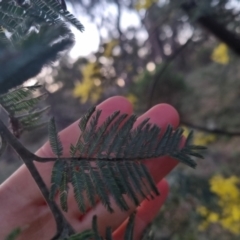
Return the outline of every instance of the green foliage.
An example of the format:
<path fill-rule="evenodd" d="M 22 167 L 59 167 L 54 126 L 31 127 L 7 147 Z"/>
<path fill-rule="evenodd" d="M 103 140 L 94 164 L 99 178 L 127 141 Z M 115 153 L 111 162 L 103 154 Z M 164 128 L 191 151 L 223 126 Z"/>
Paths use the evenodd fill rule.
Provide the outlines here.
<path fill-rule="evenodd" d="M 20 235 L 21 231 L 21 229 L 19 228 L 17 228 L 13 230 L 5 239 L 6 240 L 16 240 L 19 235 Z"/>
<path fill-rule="evenodd" d="M 62 156 L 63 152 L 63 147 L 61 143 L 60 139 L 57 133 L 55 122 L 54 118 L 51 118 L 50 122 L 49 120 L 49 141 L 52 149 L 54 153 L 58 158 Z"/>
<path fill-rule="evenodd" d="M 11 127 L 15 136 L 20 137 L 21 133 L 26 130 L 27 131 L 46 125 L 46 122 L 42 122 L 42 116 L 47 110 L 48 112 L 49 107 L 45 107 L 40 109 L 37 108 L 40 102 L 46 98 L 46 93 L 40 94 L 35 93 L 40 90 L 41 86 L 37 85 L 29 87 L 19 87 L 15 89 L 11 90 L 7 93 L 0 95 L 0 104 L 5 110 L 8 114 L 10 121 Z"/>
<path fill-rule="evenodd" d="M 73 42 L 73 37 L 70 31 L 66 26 L 62 24 L 58 24 L 51 27 L 44 25 L 41 29 L 39 33 L 32 33 L 21 45 L 20 49 L 16 48 L 10 49 L 4 46 L 2 50 L 0 44 L 0 63 L 1 67 L 0 78 L 0 93 L 4 93 L 8 90 L 15 87 L 20 85 L 28 79 L 38 74 L 41 70 L 44 65 L 50 64 L 58 58 L 60 52 L 65 50 L 72 46 Z"/>
<path fill-rule="evenodd" d="M 0 2 L 0 63 L 1 67 L 0 78 L 0 93 L 4 93 L 10 89 L 20 85 L 28 79 L 37 75 L 41 70 L 43 66 L 50 64 L 58 58 L 59 53 L 70 48 L 73 45 L 74 41 L 73 35 L 65 23 L 69 22 L 82 32 L 83 30 L 83 25 L 71 14 L 66 10 L 55 0 L 46 1 L 42 0 L 33 0 L 17 6 L 15 1 L 8 1 L 4 0 Z"/>
<path fill-rule="evenodd" d="M 137 128 L 133 128 L 136 119 L 135 115 L 120 114 L 120 112 L 115 112 L 105 120 L 103 124 L 99 126 L 98 120 L 102 112 L 93 108 L 79 121 L 79 127 L 81 131 L 81 135 L 75 145 L 71 145 L 70 150 L 70 154 L 73 158 L 60 158 L 62 149 L 53 120 L 50 123 L 49 139 L 53 151 L 58 158 L 54 165 L 53 169 L 51 195 L 52 199 L 58 189 L 60 192 L 60 200 L 63 210 L 67 211 L 67 195 L 68 183 L 72 183 L 76 200 L 80 211 L 84 213 L 86 210 L 84 203 L 84 192 L 86 192 L 87 199 L 92 207 L 96 204 L 95 199 L 97 195 L 108 211 L 113 212 L 109 198 L 109 192 L 121 210 L 128 210 L 129 208 L 123 197 L 124 193 L 128 195 L 134 204 L 138 206 L 140 202 L 139 197 L 145 198 L 152 197 L 159 194 L 157 189 L 146 167 L 142 162 L 143 159 L 149 159 L 167 155 L 172 157 L 192 167 L 196 166 L 195 162 L 190 156 L 201 158 L 203 157 L 197 152 L 205 147 L 191 145 L 192 132 L 189 134 L 184 147 L 180 148 L 183 130 L 178 128 L 175 132 L 170 125 L 159 140 L 160 128 L 153 124 L 148 123 L 149 118 L 142 122 Z"/>
<path fill-rule="evenodd" d="M 21 5 L 16 5 L 15 1 L 8 1 L 4 0 L 0 2 L 0 24 L 4 28 L 3 32 L 5 33 L 9 32 L 10 38 L 9 37 L 10 42 L 17 42 L 23 38 L 26 38 L 26 34 L 30 34 L 28 33 L 31 32 L 31 28 L 35 27 L 37 30 L 42 24 L 54 25 L 59 23 L 68 22 L 72 24 L 82 32 L 84 28 L 83 25 L 71 14 L 60 5 L 58 1 L 52 0 L 47 1 L 43 0 L 32 0 Z M 4 37 L 8 40 L 8 35 Z"/>
<path fill-rule="evenodd" d="M 73 235 L 68 238 L 68 240 L 91 240 L 94 236 L 94 234 L 92 230 L 86 230 L 86 231 L 79 233 Z"/>

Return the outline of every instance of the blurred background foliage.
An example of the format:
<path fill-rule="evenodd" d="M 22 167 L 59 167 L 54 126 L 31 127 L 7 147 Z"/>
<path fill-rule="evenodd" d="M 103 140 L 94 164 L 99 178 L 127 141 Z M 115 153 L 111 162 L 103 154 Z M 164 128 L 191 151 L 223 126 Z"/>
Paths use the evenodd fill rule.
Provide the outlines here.
<path fill-rule="evenodd" d="M 48 102 L 51 106 L 51 114 L 55 114 L 60 130 L 80 117 L 91 105 L 96 104 L 114 95 L 123 95 L 133 104 L 135 112 L 140 115 L 155 104 L 166 103 L 173 105 L 179 112 L 182 126 L 187 134 L 191 129 L 195 130 L 194 144 L 207 145 L 208 149 L 205 155 L 205 159 L 199 163 L 196 171 L 180 165 L 168 176 L 171 190 L 167 201 L 153 224 L 153 230 L 159 240 L 199 239 L 224 240 L 240 239 L 240 172 L 239 162 L 240 154 L 239 144 L 240 130 L 240 67 L 240 1 L 234 0 L 205 0 L 199 1 L 185 0 L 68 0 L 68 6 L 84 24 L 84 19 L 95 26 L 97 33 L 99 45 L 96 51 L 92 51 L 90 39 L 87 46 L 79 44 L 73 58 L 71 53 L 52 66 L 44 69 L 38 77 L 29 81 L 31 83 L 38 81 L 43 84 L 49 94 Z M 24 134 L 21 141 L 34 151 L 46 140 L 46 130 L 42 129 L 30 134 Z M 21 164 L 8 152 L 0 163 L 0 176 L 2 181 Z M 89 48 L 89 54 L 83 57 L 80 51 L 85 48 Z M 86 33 L 89 25 L 85 24 Z"/>

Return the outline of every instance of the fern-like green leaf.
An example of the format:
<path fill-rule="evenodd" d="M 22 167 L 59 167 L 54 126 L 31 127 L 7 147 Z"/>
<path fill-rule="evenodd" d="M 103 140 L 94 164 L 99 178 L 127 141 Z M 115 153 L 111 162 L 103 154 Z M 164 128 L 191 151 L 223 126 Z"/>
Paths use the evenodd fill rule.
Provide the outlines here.
<path fill-rule="evenodd" d="M 40 103 L 40 102 L 45 100 L 47 96 L 47 93 L 46 93 L 39 95 L 39 96 L 24 100 L 17 102 L 13 104 L 13 103 L 6 105 L 3 106 L 6 108 L 10 111 L 16 113 L 21 113 L 25 111 L 29 111 L 33 109 L 36 105 Z"/>
<path fill-rule="evenodd" d="M 41 86 L 37 85 L 32 86 L 24 87 L 19 87 L 10 91 L 7 93 L 0 95 L 0 104 L 8 113 L 10 120 L 11 127 L 13 132 L 16 137 L 20 137 L 21 133 L 24 131 L 29 131 L 46 125 L 46 121 L 44 122 L 42 121 L 42 117 L 49 109 L 49 107 L 42 108 L 38 110 L 37 108 L 41 101 L 45 99 L 47 95 L 44 92 L 43 94 L 37 93 L 38 96 L 32 95 L 37 92 L 35 91 L 40 89 Z"/>
<path fill-rule="evenodd" d="M 80 161 L 72 161 L 71 168 L 72 166 L 71 172 L 73 185 L 75 198 L 77 202 L 79 209 L 82 213 L 85 213 L 87 209 L 86 208 L 84 201 L 86 200 L 84 197 L 84 193 L 86 193 L 87 200 L 92 207 L 95 206 L 96 202 L 96 190 L 94 185 L 89 174 L 86 174 L 85 170 L 87 169 L 88 171 L 89 164 L 88 162 L 83 160 L 84 161 L 78 162 Z"/>
<path fill-rule="evenodd" d="M 13 105 L 17 103 L 18 102 L 22 101 L 27 98 L 32 97 L 32 92 L 42 87 L 39 85 L 33 85 L 35 86 L 22 87 L 18 87 L 14 89 L 11 89 L 8 93 L 2 94 L 0 96 L 0 104 L 2 104 L 4 106 Z"/>
<path fill-rule="evenodd" d="M 133 129 L 134 124 L 137 119 L 135 115 L 130 116 L 116 112 L 110 116 L 99 126 L 99 119 L 102 111 L 92 108 L 86 115 L 81 118 L 79 125 L 81 132 L 80 136 L 75 144 L 70 146 L 70 151 L 71 157 L 62 161 L 69 161 L 71 166 L 68 171 L 73 186 L 75 198 L 81 212 L 86 212 L 85 201 L 89 201 L 91 206 L 95 206 L 97 197 L 109 212 L 113 211 L 109 198 L 109 194 L 111 194 L 119 208 L 125 211 L 129 209 L 124 197 L 126 193 L 136 206 L 139 206 L 141 199 L 152 197 L 159 194 L 158 190 L 152 177 L 147 168 L 142 161 L 168 155 L 192 167 L 196 166 L 196 162 L 190 156 L 202 157 L 199 151 L 205 149 L 202 147 L 192 146 L 189 140 L 187 140 L 185 146 L 181 148 L 180 145 L 183 132 L 181 128 L 174 131 L 172 127 L 168 126 L 163 136 L 159 138 L 161 130 L 158 126 L 149 123 L 148 119 L 144 120 L 139 126 Z"/>
<path fill-rule="evenodd" d="M 75 26 L 76 28 L 82 32 L 84 30 L 84 26 L 74 17 L 71 13 L 64 9 L 62 7 L 57 1 L 52 0 L 48 1 L 44 0 L 42 1 L 46 2 L 49 7 L 53 10 L 57 12 L 59 12 L 57 13 L 68 22 Z"/>
<path fill-rule="evenodd" d="M 49 122 L 49 140 L 51 148 L 54 154 L 59 158 L 61 155 L 62 157 L 63 151 L 63 147 L 58 134 L 57 131 L 54 118 L 51 118 Z"/>
<path fill-rule="evenodd" d="M 13 230 L 5 239 L 6 240 L 16 240 L 18 238 L 22 231 L 21 228 L 17 228 Z"/>

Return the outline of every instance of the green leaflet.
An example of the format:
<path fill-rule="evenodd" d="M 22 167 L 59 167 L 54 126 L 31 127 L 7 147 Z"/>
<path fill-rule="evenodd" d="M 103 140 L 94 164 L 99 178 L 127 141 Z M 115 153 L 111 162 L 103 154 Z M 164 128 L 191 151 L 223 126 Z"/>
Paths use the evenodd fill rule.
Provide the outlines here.
<path fill-rule="evenodd" d="M 92 230 L 85 230 L 84 232 L 78 233 L 73 235 L 68 238 L 68 240 L 92 240 L 94 236 L 94 234 Z"/>
<path fill-rule="evenodd" d="M 94 235 L 94 240 L 103 240 L 103 239 L 100 235 L 98 229 L 97 222 L 97 218 L 96 214 L 93 218 L 92 223 L 92 228 Z"/>
<path fill-rule="evenodd" d="M 29 130 L 38 128 L 46 125 L 46 122 L 42 122 L 42 117 L 49 109 L 49 107 L 45 107 L 38 109 L 39 103 L 46 98 L 47 94 L 45 93 L 40 93 L 40 88 L 39 84 L 34 86 L 24 87 L 19 87 L 10 91 L 7 93 L 0 95 L 0 104 L 8 113 L 10 120 L 11 127 L 15 136 L 20 137 L 21 133 L 26 130 L 29 131 Z M 38 90 L 37 96 L 33 96 L 34 92 L 36 95 L 36 90 Z"/>
<path fill-rule="evenodd" d="M 134 212 L 129 218 L 127 226 L 124 237 L 124 240 L 131 240 L 133 239 L 134 227 L 134 223 L 136 212 Z"/>
<path fill-rule="evenodd" d="M 49 1 L 41 0 L 33 0 L 33 2 L 41 2 L 51 10 L 52 10 L 53 13 L 57 13 L 59 15 L 63 18 L 68 22 L 75 26 L 78 30 L 83 31 L 84 29 L 83 25 L 74 17 L 71 13 L 64 9 L 62 7 L 57 1 L 53 0 L 47 0 Z"/>
<path fill-rule="evenodd" d="M 73 161 L 72 164 L 72 183 L 74 191 L 74 195 L 78 205 L 79 210 L 83 213 L 87 210 L 86 209 L 85 203 L 86 199 L 84 197 L 84 192 L 86 189 L 84 178 L 85 174 L 81 172 L 76 161 Z"/>
<path fill-rule="evenodd" d="M 17 228 L 13 230 L 5 239 L 6 240 L 16 240 L 21 233 L 22 232 L 21 228 Z"/>
<path fill-rule="evenodd" d="M 58 158 L 62 156 L 63 152 L 63 147 L 58 134 L 57 131 L 54 118 L 51 118 L 49 122 L 49 129 L 48 127 L 49 133 L 49 140 L 51 148 L 53 152 Z"/>
<path fill-rule="evenodd" d="M 66 212 L 67 212 L 68 208 L 67 202 L 68 192 L 68 181 L 69 183 L 68 177 L 69 179 L 68 171 L 68 167 L 67 162 L 63 161 L 60 159 L 59 159 L 55 161 L 53 168 L 51 179 L 51 185 L 49 198 L 53 201 L 56 194 L 58 190 L 60 194 L 60 204 L 62 209 Z"/>
<path fill-rule="evenodd" d="M 61 207 L 63 210 L 63 211 L 67 212 L 68 208 L 67 202 L 68 190 L 68 173 L 66 169 L 66 165 L 65 163 L 64 169 L 62 175 L 61 183 L 60 187 L 59 191 L 60 189 L 60 203 Z"/>
<path fill-rule="evenodd" d="M 46 99 L 47 95 L 47 93 L 44 93 L 40 95 L 39 96 L 28 99 L 13 103 L 9 103 L 5 105 L 9 110 L 9 111 L 17 113 L 18 112 L 28 111 L 32 109 L 38 104 Z"/>
<path fill-rule="evenodd" d="M 27 99 L 25 98 L 29 98 L 32 96 L 32 92 L 37 90 L 38 89 L 42 87 L 39 85 L 33 85 L 35 86 L 23 87 L 18 87 L 14 89 L 11 89 L 8 93 L 2 94 L 0 96 L 0 103 L 5 106 L 7 106 L 15 104 L 21 101 Z"/>
<path fill-rule="evenodd" d="M 62 182 L 62 178 L 65 166 L 65 162 L 61 160 L 56 160 L 53 167 L 51 178 L 51 183 L 50 196 L 49 196 L 52 201 L 57 192 L 60 188 Z"/>

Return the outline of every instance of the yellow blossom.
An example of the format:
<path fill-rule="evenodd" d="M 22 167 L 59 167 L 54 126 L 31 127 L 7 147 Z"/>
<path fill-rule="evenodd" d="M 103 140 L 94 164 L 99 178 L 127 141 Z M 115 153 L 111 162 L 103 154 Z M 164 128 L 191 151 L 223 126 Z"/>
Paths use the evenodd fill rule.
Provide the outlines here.
<path fill-rule="evenodd" d="M 216 135 L 212 134 L 204 133 L 199 131 L 195 131 L 194 133 L 193 142 L 194 145 L 201 145 L 203 146 L 213 142 L 217 140 Z M 183 134 L 186 138 L 189 135 L 190 131 L 187 127 L 183 127 L 184 132 Z"/>
<path fill-rule="evenodd" d="M 220 43 L 216 48 L 215 47 L 211 56 L 211 58 L 214 62 L 225 65 L 229 63 L 229 57 L 228 48 L 226 44 L 222 43 Z"/>
<path fill-rule="evenodd" d="M 225 178 L 221 175 L 215 175 L 210 180 L 210 187 L 211 191 L 217 195 L 218 197 L 217 205 L 221 208 L 221 212 L 217 213 L 209 209 L 204 206 L 199 206 L 197 211 L 204 219 L 197 228 L 201 231 L 203 231 L 212 223 L 217 223 L 221 225 L 225 229 L 236 235 L 240 235 L 240 206 L 239 202 L 240 196 L 240 190 L 238 186 L 240 182 L 240 178 L 233 176 Z"/>
<path fill-rule="evenodd" d="M 137 96 L 131 93 L 129 93 L 126 97 L 128 100 L 133 106 L 137 104 L 138 100 L 138 98 L 136 97 Z"/>
<path fill-rule="evenodd" d="M 135 5 L 135 9 L 139 11 L 139 10 L 146 9 L 150 8 L 154 3 L 158 2 L 158 0 L 138 0 L 136 4 Z"/>
<path fill-rule="evenodd" d="M 115 46 L 117 46 L 119 42 L 119 41 L 114 39 L 109 42 L 105 44 L 103 55 L 104 56 L 108 58 L 112 56 L 112 52 Z"/>
<path fill-rule="evenodd" d="M 95 84 L 97 83 L 101 83 L 101 82 L 97 76 L 101 74 L 100 72 L 100 68 L 98 64 L 99 63 L 89 63 L 83 68 L 82 72 L 83 78 L 81 82 L 77 82 L 73 91 L 73 96 L 78 98 L 79 96 L 82 103 L 88 102 L 86 101 L 90 100 L 93 104 L 94 103 L 99 99 L 102 94 L 102 90 L 101 86 L 98 86 L 101 84 Z"/>

